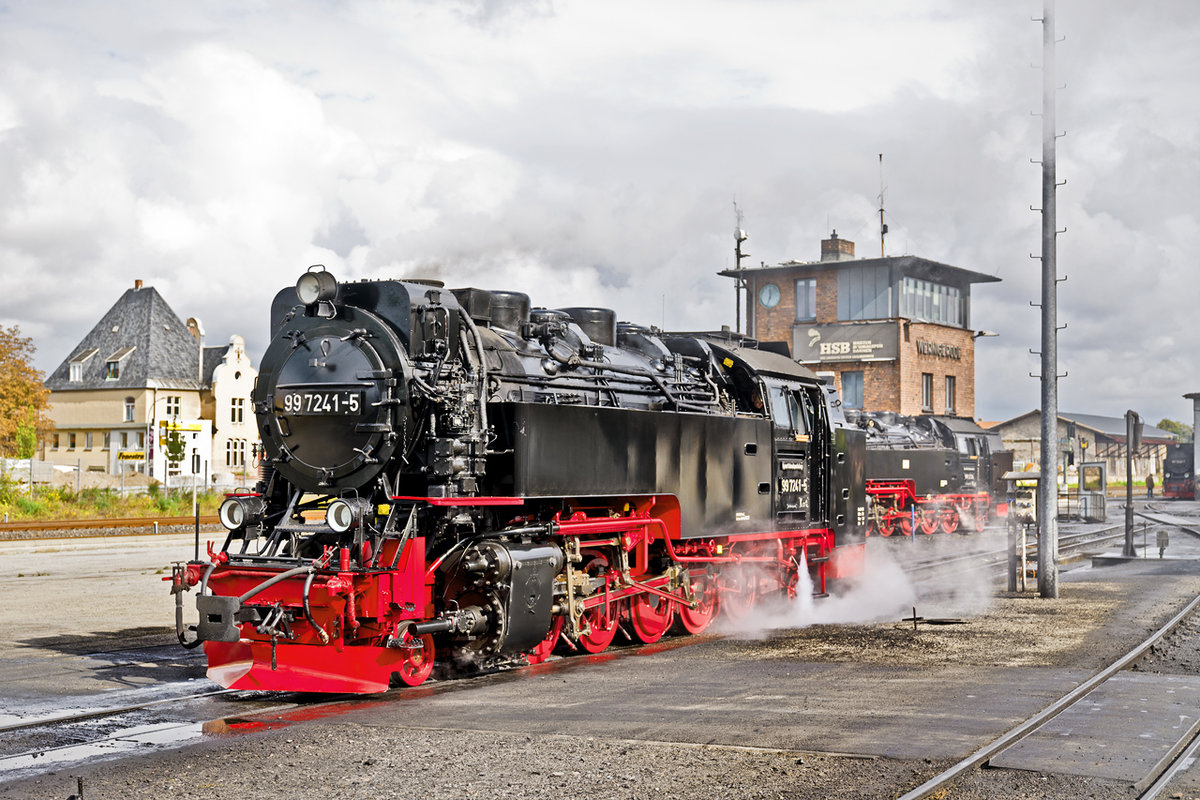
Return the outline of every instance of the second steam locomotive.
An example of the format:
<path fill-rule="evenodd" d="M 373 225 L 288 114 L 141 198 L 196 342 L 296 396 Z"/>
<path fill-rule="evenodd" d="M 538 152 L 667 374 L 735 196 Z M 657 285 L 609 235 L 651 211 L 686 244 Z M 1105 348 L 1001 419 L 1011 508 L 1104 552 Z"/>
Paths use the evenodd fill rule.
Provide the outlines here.
<path fill-rule="evenodd" d="M 949 416 L 905 416 L 889 412 L 851 412 L 847 414 L 851 422 L 866 432 L 865 488 L 869 499 L 868 533 L 881 535 L 925 533 L 981 532 L 1005 490 L 1002 476 L 1012 468 L 1012 454 L 1004 448 L 999 436 L 966 419 Z"/>
<path fill-rule="evenodd" d="M 180 641 L 205 647 L 211 678 L 226 688 L 378 693 L 393 683 L 420 684 L 437 664 L 466 669 L 544 660 L 555 646 L 591 653 L 603 651 L 621 631 L 633 641 L 654 642 L 674 625 L 689 633 L 704 630 L 718 613 L 745 617 L 765 594 L 820 593 L 861 567 L 866 512 L 863 430 L 847 425 L 815 374 L 752 340 L 728 334 L 675 334 L 617 321 L 614 312 L 601 308 L 533 309 L 524 293 L 472 289 L 450 290 L 432 282 L 378 279 L 342 284 L 316 267 L 277 295 L 271 310 L 271 335 L 252 400 L 265 453 L 255 489 L 229 497 L 219 512 L 228 537 L 205 558 L 176 566 L 172 579 Z M 196 588 L 199 624 L 185 626 L 182 594 Z"/>

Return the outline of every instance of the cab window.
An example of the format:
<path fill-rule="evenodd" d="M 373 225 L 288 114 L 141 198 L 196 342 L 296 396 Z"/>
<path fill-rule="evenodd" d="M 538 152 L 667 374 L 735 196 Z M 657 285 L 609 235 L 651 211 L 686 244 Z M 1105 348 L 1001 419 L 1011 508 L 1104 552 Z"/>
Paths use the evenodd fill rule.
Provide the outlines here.
<path fill-rule="evenodd" d="M 771 414 L 776 427 L 789 430 L 799 434 L 807 434 L 810 427 L 806 407 L 800 404 L 794 391 L 783 385 L 768 385 L 768 391 L 771 407 Z"/>

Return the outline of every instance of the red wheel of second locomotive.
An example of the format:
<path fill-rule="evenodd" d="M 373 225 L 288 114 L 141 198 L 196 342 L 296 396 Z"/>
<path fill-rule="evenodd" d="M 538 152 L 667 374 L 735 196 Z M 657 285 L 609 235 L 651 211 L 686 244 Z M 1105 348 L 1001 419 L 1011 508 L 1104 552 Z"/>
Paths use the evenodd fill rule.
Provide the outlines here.
<path fill-rule="evenodd" d="M 696 603 L 696 608 L 690 608 L 686 602 L 681 600 L 678 606 L 678 618 L 680 627 L 688 633 L 697 634 L 706 629 L 718 612 L 718 588 L 714 579 L 708 573 L 691 577 L 691 587 L 692 595 Z"/>
<path fill-rule="evenodd" d="M 938 525 L 938 529 L 945 533 L 949 534 L 955 532 L 960 526 L 960 515 L 955 509 L 944 509 L 936 513 L 936 518 Z"/>
<path fill-rule="evenodd" d="M 434 642 L 431 634 L 426 634 L 413 642 L 420 641 L 421 647 L 417 648 L 406 648 L 404 657 L 397 672 L 402 682 L 408 686 L 417 686 L 424 682 L 431 674 L 434 664 Z"/>
<path fill-rule="evenodd" d="M 629 605 L 630 622 L 633 636 L 637 641 L 647 644 L 657 642 L 671 626 L 675 613 L 675 603 L 659 595 L 647 592 L 633 597 Z"/>
<path fill-rule="evenodd" d="M 919 530 L 926 535 L 930 535 L 937 531 L 939 527 L 938 520 L 938 512 L 925 509 L 918 515 L 917 521 Z"/>

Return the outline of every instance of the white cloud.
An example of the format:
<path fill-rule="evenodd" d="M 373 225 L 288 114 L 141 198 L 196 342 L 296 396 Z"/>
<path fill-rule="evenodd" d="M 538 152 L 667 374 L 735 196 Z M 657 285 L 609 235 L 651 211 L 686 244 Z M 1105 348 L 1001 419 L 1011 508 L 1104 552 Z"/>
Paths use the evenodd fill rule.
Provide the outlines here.
<path fill-rule="evenodd" d="M 212 338 L 241 332 L 261 352 L 270 297 L 310 263 L 323 263 L 346 278 L 435 272 L 449 282 L 527 291 L 539 305 L 600 303 L 624 318 L 695 329 L 733 322 L 733 285 L 714 274 L 732 262 L 733 199 L 745 210 L 752 263 L 817 258 L 819 241 L 834 227 L 865 255 L 877 249 L 879 153 L 884 153 L 889 253 L 910 252 L 1003 278 L 974 290 L 974 324 L 1002 334 L 980 342 L 979 415 L 1003 418 L 1036 407 L 1037 347 L 1038 251 L 1039 156 L 1040 59 L 1040 5 L 928 0 L 916 3 L 758 0 L 754 2 L 423 2 L 416 0 L 168 5 L 127 1 L 29 4 L 0 11 L 0 272 L 18 287 L 0 300 L 0 319 L 37 336 L 40 368 L 51 370 L 135 277 L 156 285 L 181 316 L 202 316 Z M 1150 0 L 1134 15 L 1118 4 L 1061 0 L 1058 4 L 1060 95 L 1060 209 L 1061 320 L 1062 405 L 1107 413 L 1140 406 L 1148 417 L 1188 415 L 1182 392 L 1200 390 L 1194 307 L 1200 176 L 1200 112 L 1185 100 L 1194 94 L 1200 9 L 1189 3 Z"/>

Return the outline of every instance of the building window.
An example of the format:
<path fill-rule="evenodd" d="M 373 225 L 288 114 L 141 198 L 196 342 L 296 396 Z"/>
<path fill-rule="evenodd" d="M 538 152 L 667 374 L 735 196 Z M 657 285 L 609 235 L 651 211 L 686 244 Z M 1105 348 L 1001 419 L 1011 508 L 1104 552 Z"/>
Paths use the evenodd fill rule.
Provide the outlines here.
<path fill-rule="evenodd" d="M 847 408 L 859 409 L 863 408 L 863 387 L 864 373 L 860 371 L 848 371 L 842 373 L 842 396 L 843 406 Z"/>
<path fill-rule="evenodd" d="M 928 412 L 933 412 L 933 375 L 930 373 L 922 373 L 922 410 Z"/>
<path fill-rule="evenodd" d="M 167 396 L 165 399 L 165 410 L 167 418 L 177 418 L 181 413 L 181 396 Z"/>
<path fill-rule="evenodd" d="M 83 370 L 84 366 L 98 351 L 95 347 L 77 355 L 69 364 L 69 380 L 72 382 L 79 382 L 83 380 Z"/>
<path fill-rule="evenodd" d="M 68 434 L 68 450 L 75 450 L 77 445 L 77 437 L 76 433 L 72 432 Z"/>
<path fill-rule="evenodd" d="M 817 319 L 816 305 L 816 280 L 813 278 L 795 279 L 796 322 L 811 322 Z"/>
<path fill-rule="evenodd" d="M 231 423 L 244 423 L 244 398 L 233 398 L 231 401 Z"/>
<path fill-rule="evenodd" d="M 89 450 L 93 450 L 94 444 L 93 433 L 87 432 L 85 435 L 85 449 Z"/>
<path fill-rule="evenodd" d="M 945 392 L 946 396 L 945 400 L 946 414 L 951 415 L 955 414 L 956 396 L 956 380 L 955 376 L 947 376 L 945 380 Z"/>
<path fill-rule="evenodd" d="M 901 283 L 900 300 L 900 316 L 961 327 L 966 325 L 965 304 L 962 291 L 960 288 L 905 276 Z"/>
<path fill-rule="evenodd" d="M 128 432 L 123 431 L 121 434 L 121 448 L 124 449 L 128 448 Z"/>
<path fill-rule="evenodd" d="M 124 411 L 123 422 L 134 422 L 135 404 L 135 399 L 132 397 L 126 397 L 124 403 Z"/>
<path fill-rule="evenodd" d="M 143 450 L 144 450 L 145 446 L 145 431 L 137 431 L 137 448 Z"/>
<path fill-rule="evenodd" d="M 119 378 L 121 370 L 121 362 L 134 351 L 137 347 L 129 346 L 121 349 L 114 353 L 106 360 L 105 373 L 105 380 L 115 380 Z"/>
<path fill-rule="evenodd" d="M 890 280 L 890 272 L 888 267 L 845 267 L 838 272 L 838 319 L 842 321 L 886 319 L 894 316 Z"/>
<path fill-rule="evenodd" d="M 52 450 L 60 450 L 60 433 L 55 433 L 53 437 Z"/>
<path fill-rule="evenodd" d="M 246 440 L 232 439 L 227 441 L 226 448 L 226 466 L 236 468 L 244 467 L 246 462 Z"/>
<path fill-rule="evenodd" d="M 111 447 L 111 432 L 105 432 L 103 435 L 103 449 L 108 451 Z"/>

